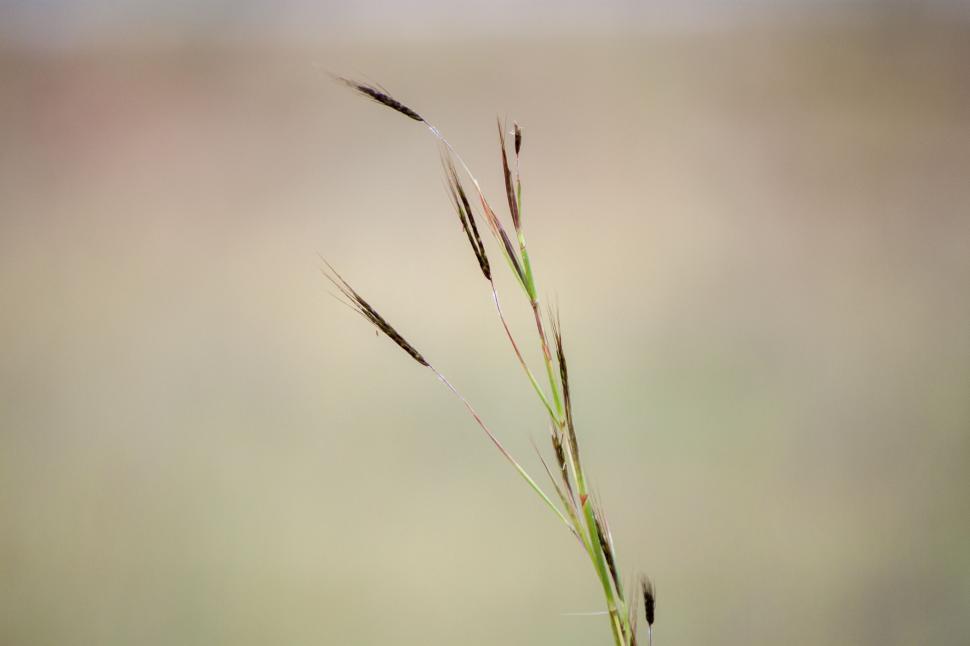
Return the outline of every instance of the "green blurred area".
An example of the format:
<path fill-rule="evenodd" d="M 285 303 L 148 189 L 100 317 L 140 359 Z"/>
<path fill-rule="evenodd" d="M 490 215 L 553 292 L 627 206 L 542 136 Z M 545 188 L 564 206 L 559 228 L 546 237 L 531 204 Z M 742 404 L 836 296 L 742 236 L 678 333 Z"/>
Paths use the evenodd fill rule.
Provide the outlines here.
<path fill-rule="evenodd" d="M 437 124 L 462 152 L 498 205 L 503 201 L 494 115 L 523 124 L 524 219 L 541 293 L 561 308 L 584 461 L 609 514 L 624 571 L 650 573 L 658 587 L 657 644 L 964 644 L 970 594 L 970 27 L 960 22 L 888 19 L 770 24 L 632 38 L 461 39 L 283 44 L 126 41 L 65 52 L 5 48 L 0 56 L 0 524 L 0 644 L 607 644 L 606 619 L 563 615 L 601 609 L 598 582 L 578 546 L 502 460 L 440 383 L 328 296 L 316 253 L 323 253 L 410 341 L 456 382 L 515 454 L 538 475 L 530 437 L 546 448 L 544 417 L 507 347 L 474 260 L 445 197 L 433 140 L 414 123 L 355 97 L 328 79 L 327 70 L 372 78 Z M 538 369 L 526 304 L 503 275 L 504 305 Z"/>

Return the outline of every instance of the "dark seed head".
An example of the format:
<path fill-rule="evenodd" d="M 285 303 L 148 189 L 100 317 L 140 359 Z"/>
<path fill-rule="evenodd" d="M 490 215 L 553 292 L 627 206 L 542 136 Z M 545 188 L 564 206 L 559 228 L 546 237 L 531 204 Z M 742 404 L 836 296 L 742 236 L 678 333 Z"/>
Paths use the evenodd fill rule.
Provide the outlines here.
<path fill-rule="evenodd" d="M 522 131 L 520 127 L 517 123 L 514 123 L 514 151 L 517 158 L 520 153 L 521 146 L 522 140 Z"/>
<path fill-rule="evenodd" d="M 513 271 L 518 275 L 520 282 L 525 283 L 525 275 L 518 261 L 515 250 L 504 228 L 499 230 L 499 234 L 508 257 L 513 267 Z"/>
<path fill-rule="evenodd" d="M 464 231 L 475 254 L 482 272 L 487 280 L 491 280 L 490 266 L 469 201 L 457 173 L 451 158 L 445 153 L 442 159 L 448 182 L 448 188 Z"/>
<path fill-rule="evenodd" d="M 656 596 L 653 583 L 648 577 L 644 576 L 641 579 L 641 585 L 644 602 L 644 610 L 645 618 L 649 626 L 654 625 L 655 615 Z"/>
<path fill-rule="evenodd" d="M 550 308 L 549 315 L 559 364 L 566 421 L 566 433 L 574 460 L 579 464 L 579 457 L 578 442 L 575 430 L 571 402 L 571 398 L 568 374 L 568 369 L 563 344 L 561 328 L 558 313 Z"/>
<path fill-rule="evenodd" d="M 504 180 L 506 189 L 506 193 L 510 211 L 515 229 L 519 232 L 520 226 L 520 216 L 507 155 L 505 135 L 501 122 L 498 122 L 501 150 Z"/>
<path fill-rule="evenodd" d="M 424 122 L 424 119 L 417 113 L 394 98 L 384 91 L 376 87 L 348 79 L 340 78 L 339 80 L 369 98 L 419 122 Z"/>
<path fill-rule="evenodd" d="M 428 367 L 428 363 L 418 351 L 405 339 L 345 281 L 331 265 L 324 260 L 333 276 L 324 270 L 324 274 L 337 289 L 349 300 L 348 304 L 379 330 L 383 333 L 421 365 Z"/>
<path fill-rule="evenodd" d="M 593 515 L 597 526 L 600 546 L 605 557 L 610 574 L 615 586 L 619 587 L 619 580 L 612 546 L 609 539 L 608 530 L 601 517 L 601 513 L 594 509 Z"/>
<path fill-rule="evenodd" d="M 558 465 L 560 470 L 561 478 L 564 483 L 567 490 L 572 498 L 572 487 L 571 487 L 564 448 L 558 432 L 554 427 L 551 439 Z"/>

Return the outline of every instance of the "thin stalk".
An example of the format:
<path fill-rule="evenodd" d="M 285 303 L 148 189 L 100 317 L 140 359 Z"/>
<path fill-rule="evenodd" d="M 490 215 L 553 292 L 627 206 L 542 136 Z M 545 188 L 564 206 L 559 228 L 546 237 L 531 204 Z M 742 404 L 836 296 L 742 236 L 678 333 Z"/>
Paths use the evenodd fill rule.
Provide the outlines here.
<path fill-rule="evenodd" d="M 517 234 L 525 279 L 525 287 L 533 312 L 537 330 L 540 340 L 544 363 L 556 410 L 556 417 L 557 425 L 561 428 L 565 421 L 562 402 L 554 374 L 551 355 L 542 323 L 534 275 L 530 259 L 527 251 L 524 234 L 520 229 Z"/>
<path fill-rule="evenodd" d="M 533 446 L 536 454 L 554 487 L 567 513 L 575 531 L 576 536 L 580 541 L 584 548 L 588 550 L 588 538 L 583 530 L 583 526 L 577 514 L 575 503 L 558 485 L 549 467 L 535 443 L 533 441 Z"/>
<path fill-rule="evenodd" d="M 519 474 L 571 531 L 573 529 L 568 519 L 534 480 L 513 457 L 487 426 L 474 408 L 464 396 L 439 370 L 429 363 L 428 367 L 447 388 L 463 403 L 469 413 L 500 452 Z"/>
<path fill-rule="evenodd" d="M 494 281 L 490 279 L 490 285 L 494 303 L 497 313 L 508 339 L 519 362 L 537 395 L 540 399 L 553 421 L 557 420 L 557 416 L 547 398 L 524 359 L 505 318 Z"/>

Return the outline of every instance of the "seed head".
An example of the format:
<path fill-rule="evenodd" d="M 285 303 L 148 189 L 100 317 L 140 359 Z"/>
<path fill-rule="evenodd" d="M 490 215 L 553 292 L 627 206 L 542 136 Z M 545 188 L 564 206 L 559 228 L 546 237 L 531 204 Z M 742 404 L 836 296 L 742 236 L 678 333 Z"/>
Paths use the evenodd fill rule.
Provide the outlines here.
<path fill-rule="evenodd" d="M 572 411 L 567 364 L 563 346 L 561 329 L 558 312 L 550 308 L 549 315 L 559 364 L 566 421 L 566 432 L 573 458 L 579 468 L 579 452 Z"/>
<path fill-rule="evenodd" d="M 487 280 L 491 280 L 490 265 L 475 220 L 470 204 L 452 160 L 447 151 L 441 156 L 448 182 L 448 188 L 464 231 L 475 254 L 483 274 Z"/>
<path fill-rule="evenodd" d="M 418 351 L 405 339 L 344 280 L 328 262 L 324 260 L 330 273 L 323 272 L 328 279 L 348 300 L 348 305 L 389 338 L 421 365 L 428 367 L 428 363 Z"/>
<path fill-rule="evenodd" d="M 520 216 L 507 155 L 505 135 L 501 122 L 498 122 L 498 128 L 500 141 L 504 180 L 506 189 L 506 193 L 510 211 L 512 218 L 514 227 L 518 232 L 520 228 Z"/>
<path fill-rule="evenodd" d="M 419 122 L 426 121 L 416 112 L 391 96 L 384 90 L 368 84 L 344 78 L 339 78 L 340 81 L 369 98 Z"/>
<path fill-rule="evenodd" d="M 646 621 L 651 628 L 654 623 L 656 599 L 654 586 L 652 582 L 646 575 L 641 577 L 641 585 L 644 603 L 644 612 Z"/>
<path fill-rule="evenodd" d="M 565 453 L 559 433 L 554 427 L 552 430 L 551 439 L 557 462 L 559 466 L 561 478 L 571 498 L 573 496 L 572 487 L 570 482 Z"/>
<path fill-rule="evenodd" d="M 594 507 L 593 512 L 594 520 L 597 526 L 597 530 L 601 549 L 605 557 L 610 574 L 616 588 L 620 587 L 619 581 L 612 544 L 609 534 L 609 529 L 603 521 L 601 514 Z"/>

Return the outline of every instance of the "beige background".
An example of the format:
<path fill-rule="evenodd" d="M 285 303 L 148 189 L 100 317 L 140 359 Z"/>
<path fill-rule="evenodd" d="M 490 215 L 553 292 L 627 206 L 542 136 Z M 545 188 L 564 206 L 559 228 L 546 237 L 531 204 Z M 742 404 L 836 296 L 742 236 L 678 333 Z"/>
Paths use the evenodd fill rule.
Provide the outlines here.
<path fill-rule="evenodd" d="M 0 642 L 12 646 L 82 644 L 608 644 L 606 620 L 563 614 L 600 609 L 598 584 L 575 544 L 493 451 L 453 398 L 429 375 L 328 296 L 316 254 L 321 251 L 420 349 L 452 377 L 529 469 L 538 469 L 528 438 L 544 442 L 543 417 L 503 340 L 478 271 L 445 198 L 433 140 L 415 124 L 357 98 L 327 78 L 328 69 L 378 80 L 445 130 L 501 205 L 495 115 L 524 124 L 524 217 L 543 296 L 561 304 L 585 460 L 610 516 L 625 571 L 648 571 L 659 587 L 657 644 L 966 644 L 970 595 L 970 27 L 960 13 L 906 10 L 740 11 L 730 19 L 592 20 L 576 7 L 550 23 L 543 14 L 434 13 L 433 30 L 417 14 L 310 12 L 308 19 L 290 5 L 273 27 L 220 29 L 220 21 L 142 14 L 101 22 L 65 7 L 7 22 L 0 61 Z M 535 362 L 527 312 L 503 273 L 505 303 Z"/>

